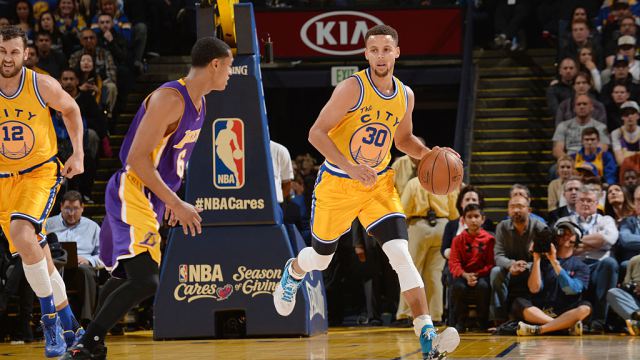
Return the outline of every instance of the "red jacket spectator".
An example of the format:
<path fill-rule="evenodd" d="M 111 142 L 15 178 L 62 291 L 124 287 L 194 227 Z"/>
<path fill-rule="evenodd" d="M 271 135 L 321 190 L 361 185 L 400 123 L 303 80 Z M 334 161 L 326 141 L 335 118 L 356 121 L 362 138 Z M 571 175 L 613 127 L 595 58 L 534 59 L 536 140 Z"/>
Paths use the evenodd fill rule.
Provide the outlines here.
<path fill-rule="evenodd" d="M 452 274 L 456 278 L 462 276 L 463 272 L 473 273 L 477 273 L 477 277 L 481 277 L 488 276 L 493 266 L 495 266 L 494 251 L 495 238 L 484 229 L 479 229 L 477 235 L 473 236 L 466 230 L 461 233 L 453 239 L 449 262 L 449 267 Z"/>

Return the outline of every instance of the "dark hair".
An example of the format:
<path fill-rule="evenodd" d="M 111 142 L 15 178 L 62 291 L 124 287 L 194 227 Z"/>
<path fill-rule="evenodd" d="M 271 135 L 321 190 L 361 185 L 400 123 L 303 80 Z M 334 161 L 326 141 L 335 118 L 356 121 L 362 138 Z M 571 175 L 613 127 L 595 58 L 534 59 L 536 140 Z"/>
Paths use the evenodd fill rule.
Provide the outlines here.
<path fill-rule="evenodd" d="M 594 134 L 596 135 L 598 140 L 600 140 L 600 135 L 598 131 L 595 127 L 588 127 L 582 130 L 581 138 L 584 138 L 585 136 L 594 135 Z"/>
<path fill-rule="evenodd" d="M 206 67 L 209 63 L 215 59 L 225 58 L 229 56 L 230 47 L 226 43 L 219 39 L 211 37 L 205 37 L 197 40 L 193 46 L 191 52 L 191 67 Z"/>
<path fill-rule="evenodd" d="M 26 49 L 27 44 L 27 40 L 25 32 L 18 26 L 11 25 L 0 28 L 0 41 L 4 42 L 10 40 L 17 38 L 21 38 L 23 41 L 23 45 Z"/>
<path fill-rule="evenodd" d="M 80 192 L 73 190 L 69 190 L 71 191 L 68 191 L 63 195 L 62 202 L 63 203 L 67 201 L 71 202 L 78 201 L 83 205 L 83 201 L 82 196 Z"/>
<path fill-rule="evenodd" d="M 628 86 L 625 84 L 623 79 L 619 79 L 621 80 L 616 80 L 613 87 L 612 88 L 612 92 L 617 87 L 621 86 L 625 88 L 625 89 L 628 93 L 630 92 Z"/>
<path fill-rule="evenodd" d="M 481 215 L 485 216 L 484 215 L 484 212 L 482 207 L 478 204 L 472 203 L 466 206 L 463 211 L 463 217 L 467 215 L 466 214 L 472 211 L 479 211 Z"/>
<path fill-rule="evenodd" d="M 612 205 L 610 204 L 608 196 L 609 194 L 609 190 L 612 186 L 616 186 L 620 188 L 623 195 L 623 202 L 622 207 L 623 217 L 629 216 L 634 213 L 634 208 L 631 200 L 633 197 L 629 193 L 627 188 L 619 184 L 610 184 L 607 190 L 605 198 L 605 204 L 604 209 L 605 215 L 608 215 L 618 221 L 618 219 Z"/>
<path fill-rule="evenodd" d="M 37 40 L 39 37 L 44 36 L 50 38 L 52 41 L 53 39 L 53 38 L 52 34 L 46 31 L 38 31 L 35 36 L 35 37 L 33 38 Z"/>
<path fill-rule="evenodd" d="M 13 15 L 15 24 L 18 24 L 20 20 L 19 19 L 17 13 L 17 5 L 20 3 L 26 3 L 28 7 L 29 11 L 28 17 L 27 20 L 28 24 L 32 27 L 34 24 L 34 17 L 33 8 L 30 1 L 26 0 L 18 0 L 14 2 L 14 10 L 13 8 L 14 13 Z"/>
<path fill-rule="evenodd" d="M 366 42 L 370 36 L 379 35 L 388 35 L 392 37 L 395 42 L 397 47 L 399 40 L 399 39 L 397 31 L 392 27 L 388 25 L 376 25 L 368 30 L 365 35 L 365 44 Z"/>
<path fill-rule="evenodd" d="M 575 79 L 577 79 L 579 77 L 583 77 L 591 87 L 593 87 L 593 83 L 591 74 L 587 72 L 580 70 L 576 75 Z"/>
<path fill-rule="evenodd" d="M 60 78 L 62 78 L 62 74 L 66 72 L 70 72 L 74 74 L 74 75 L 79 81 L 80 77 L 77 71 L 77 70 L 67 67 L 68 68 L 64 68 L 60 73 Z"/>
<path fill-rule="evenodd" d="M 479 203 L 480 207 L 484 208 L 484 196 L 481 191 L 474 186 L 472 185 L 468 185 L 461 189 L 461 190 L 456 201 L 456 208 L 460 214 L 462 214 L 464 209 L 462 209 L 462 201 L 465 195 L 470 192 L 475 192 L 478 196 Z"/>
<path fill-rule="evenodd" d="M 573 29 L 573 25 L 578 24 L 584 24 L 589 30 L 589 25 L 587 21 L 583 19 L 576 19 L 571 21 L 571 26 Z"/>
<path fill-rule="evenodd" d="M 635 17 L 632 15 L 624 15 L 618 19 L 618 23 L 621 25 L 623 20 L 629 20 L 629 19 L 633 22 L 634 26 L 636 23 Z"/>
<path fill-rule="evenodd" d="M 44 31 L 46 31 L 42 29 L 42 19 L 44 15 L 48 14 L 52 17 L 53 21 L 53 32 L 59 31 L 56 25 L 56 23 L 55 16 L 53 12 L 49 10 L 48 10 L 41 13 L 39 18 L 38 19 L 37 26 L 36 30 L 40 32 Z"/>

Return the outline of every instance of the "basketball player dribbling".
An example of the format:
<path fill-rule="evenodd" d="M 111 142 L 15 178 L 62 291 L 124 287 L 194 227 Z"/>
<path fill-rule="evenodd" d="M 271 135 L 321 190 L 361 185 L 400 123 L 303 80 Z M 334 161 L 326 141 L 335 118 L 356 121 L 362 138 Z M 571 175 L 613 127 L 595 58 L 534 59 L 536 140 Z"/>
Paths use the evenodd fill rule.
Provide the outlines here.
<path fill-rule="evenodd" d="M 185 234 L 194 236 L 201 233 L 199 210 L 192 205 L 181 200 L 176 194 L 181 184 L 186 164 L 190 157 L 205 119 L 205 95 L 214 90 L 221 91 L 225 89 L 230 75 L 233 58 L 229 46 L 220 40 L 213 38 L 202 38 L 197 40 L 191 51 L 191 69 L 185 78 L 163 84 L 146 98 L 135 116 L 121 148 L 120 157 L 123 167 L 110 178 L 105 194 L 106 216 L 102 224 L 100 240 L 100 258 L 113 275 L 104 286 L 112 292 L 106 296 L 104 303 L 78 344 L 70 349 L 61 359 L 106 359 L 105 335 L 131 308 L 145 299 L 154 295 L 159 282 L 160 246 L 160 236 L 158 232 L 164 216 L 171 224 L 180 223 Z"/>
<path fill-rule="evenodd" d="M 430 316 L 423 282 L 409 254 L 405 218 L 393 180 L 393 171 L 388 169 L 391 143 L 395 141 L 396 148 L 414 158 L 420 159 L 430 152 L 412 133 L 412 112 L 414 105 L 414 93 L 393 76 L 395 60 L 399 57 L 398 33 L 388 25 L 378 25 L 368 30 L 365 36 L 365 55 L 370 67 L 355 74 L 338 85 L 309 132 L 309 140 L 326 159 L 318 174 L 313 195 L 312 210 L 312 246 L 302 249 L 297 257 L 288 261 L 274 293 L 274 302 L 277 312 L 286 317 L 295 307 L 296 293 L 307 272 L 326 269 L 336 251 L 338 239 L 349 230 L 353 219 L 357 217 L 369 234 L 373 235 L 381 245 L 398 277 L 402 293 L 411 308 L 415 333 L 419 338 L 424 359 L 442 358 L 458 346 L 459 337 L 455 329 L 449 328 L 437 335 Z"/>
<path fill-rule="evenodd" d="M 15 256 L 20 255 L 26 278 L 40 302 L 45 340 L 45 357 L 56 357 L 62 355 L 68 346 L 72 345 L 83 332 L 73 315 L 67 300 L 65 283 L 53 264 L 50 251 L 45 238 L 44 226 L 64 176 L 70 178 L 83 172 L 83 127 L 79 109 L 74 99 L 63 90 L 58 81 L 47 75 L 37 74 L 23 66 L 28 55 L 26 35 L 18 26 L 0 27 L 0 55 L 1 59 L 0 80 L 0 225 L 9 242 L 10 251 Z M 73 146 L 73 153 L 62 167 L 57 157 L 57 139 L 50 113 L 50 107 L 61 113 Z"/>

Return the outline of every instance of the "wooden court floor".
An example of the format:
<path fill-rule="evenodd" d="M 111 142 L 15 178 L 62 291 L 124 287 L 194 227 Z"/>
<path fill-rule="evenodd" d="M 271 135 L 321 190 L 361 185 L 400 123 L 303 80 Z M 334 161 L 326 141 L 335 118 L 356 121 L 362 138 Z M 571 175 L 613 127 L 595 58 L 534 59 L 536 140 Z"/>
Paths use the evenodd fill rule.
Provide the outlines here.
<path fill-rule="evenodd" d="M 332 328 L 328 334 L 307 338 L 278 338 L 231 340 L 205 340 L 153 341 L 151 332 L 135 332 L 107 339 L 108 359 L 146 360 L 151 359 L 216 359 L 233 360 L 240 359 L 263 360 L 338 360 L 375 359 L 388 360 L 421 359 L 417 340 L 411 329 L 383 328 Z M 475 359 L 574 359 L 578 360 L 589 359 L 640 359 L 640 338 L 620 335 L 571 337 L 567 336 L 547 336 L 523 338 L 482 334 L 463 334 L 460 348 L 448 358 Z M 44 359 L 42 342 L 23 345 L 0 344 L 0 359 Z"/>

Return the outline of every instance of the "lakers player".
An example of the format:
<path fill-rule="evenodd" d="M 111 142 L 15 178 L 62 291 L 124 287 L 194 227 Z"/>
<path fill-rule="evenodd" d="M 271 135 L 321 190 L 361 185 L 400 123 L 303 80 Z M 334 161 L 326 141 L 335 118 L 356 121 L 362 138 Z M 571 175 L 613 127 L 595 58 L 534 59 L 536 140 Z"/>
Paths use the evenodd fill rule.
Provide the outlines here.
<path fill-rule="evenodd" d="M 199 210 L 179 198 L 175 192 L 180 188 L 186 165 L 194 148 L 205 119 L 206 104 L 204 96 L 214 90 L 223 91 L 231 74 L 232 55 L 229 46 L 220 40 L 211 37 L 198 39 L 191 50 L 191 68 L 186 78 L 165 83 L 148 96 L 141 105 L 125 137 L 120 153 L 123 168 L 112 176 L 105 192 L 105 203 L 107 214 L 102 225 L 100 237 L 100 258 L 113 275 L 104 287 L 114 290 L 105 298 L 104 303 L 78 344 L 70 349 L 61 359 L 106 359 L 105 335 L 128 311 L 143 300 L 154 295 L 159 281 L 160 241 L 159 229 L 163 215 L 168 216 L 171 223 L 176 221 L 182 225 L 184 233 L 194 236 L 201 233 Z"/>
<path fill-rule="evenodd" d="M 402 293 L 412 309 L 414 329 L 419 338 L 424 358 L 435 358 L 454 350 L 459 341 L 458 333 L 452 327 L 437 335 L 428 311 L 423 282 L 409 254 L 405 218 L 393 181 L 393 171 L 388 168 L 391 144 L 395 141 L 396 148 L 418 160 L 430 152 L 412 133 L 413 92 L 393 76 L 395 60 L 399 57 L 398 36 L 394 29 L 385 25 L 378 25 L 368 30 L 365 36 L 365 55 L 370 67 L 355 74 L 338 85 L 329 101 L 321 111 L 309 134 L 309 140 L 326 158 L 317 176 L 312 205 L 312 247 L 303 248 L 295 259 L 290 259 L 285 266 L 284 274 L 274 293 L 274 301 L 277 312 L 285 317 L 294 310 L 296 292 L 307 272 L 326 269 L 337 247 L 337 240 L 350 229 L 350 225 L 356 216 L 370 234 L 381 244 L 399 278 Z"/>
<path fill-rule="evenodd" d="M 1 59 L 0 80 L 0 224 L 9 241 L 10 252 L 14 255 L 20 255 L 26 278 L 39 300 L 43 314 L 41 320 L 46 341 L 45 355 L 49 357 L 59 356 L 71 345 L 82 332 L 68 304 L 64 282 L 53 264 L 44 233 L 44 225 L 64 176 L 70 178 L 83 172 L 83 162 L 82 123 L 79 109 L 74 99 L 67 94 L 56 80 L 47 75 L 37 74 L 23 66 L 28 54 L 25 33 L 17 26 L 0 27 L 0 55 Z M 50 113 L 50 107 L 62 113 L 65 125 L 70 135 L 74 151 L 62 168 L 57 158 L 57 140 Z"/>

